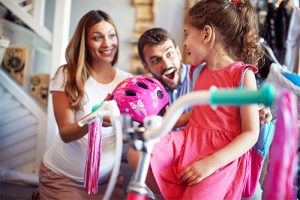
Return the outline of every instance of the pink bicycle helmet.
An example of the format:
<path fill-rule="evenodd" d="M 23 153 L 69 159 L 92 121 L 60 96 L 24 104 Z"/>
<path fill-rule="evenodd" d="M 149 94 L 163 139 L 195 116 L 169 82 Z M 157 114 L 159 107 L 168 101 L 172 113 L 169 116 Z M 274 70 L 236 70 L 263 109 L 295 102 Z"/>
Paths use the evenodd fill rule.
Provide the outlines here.
<path fill-rule="evenodd" d="M 116 101 L 121 113 L 124 114 L 129 114 L 133 120 L 142 123 L 145 117 L 151 115 L 158 115 L 168 103 L 169 99 L 168 100 L 168 95 L 165 89 L 159 81 L 151 77 L 147 76 L 138 76 L 129 78 L 119 83 L 112 93 L 112 99 Z"/>

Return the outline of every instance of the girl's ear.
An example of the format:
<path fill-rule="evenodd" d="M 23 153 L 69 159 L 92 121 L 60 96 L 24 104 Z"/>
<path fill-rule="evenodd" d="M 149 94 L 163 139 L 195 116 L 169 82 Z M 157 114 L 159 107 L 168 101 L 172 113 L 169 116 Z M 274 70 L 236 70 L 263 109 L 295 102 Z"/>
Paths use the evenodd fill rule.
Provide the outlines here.
<path fill-rule="evenodd" d="M 204 39 L 204 43 L 206 44 L 210 43 L 214 44 L 215 40 L 215 34 L 214 30 L 211 26 L 207 25 L 205 25 L 203 29 L 205 33 Z"/>

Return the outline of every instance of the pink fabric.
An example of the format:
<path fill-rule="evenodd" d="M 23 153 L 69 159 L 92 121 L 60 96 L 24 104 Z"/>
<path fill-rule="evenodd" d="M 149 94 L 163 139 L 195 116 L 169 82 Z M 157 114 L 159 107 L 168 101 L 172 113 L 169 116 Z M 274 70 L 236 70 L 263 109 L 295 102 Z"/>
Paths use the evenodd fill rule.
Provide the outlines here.
<path fill-rule="evenodd" d="M 190 187 L 180 181 L 177 177 L 183 169 L 194 162 L 221 149 L 233 140 L 241 131 L 241 125 L 239 108 L 230 106 L 220 106 L 215 110 L 208 105 L 194 106 L 193 108 L 189 122 L 183 131 L 170 133 L 161 139 L 161 141 L 154 146 L 153 156 L 151 162 L 151 168 L 161 192 L 165 199 L 199 199 L 203 200 L 220 199 L 240 199 L 244 188 L 244 184 L 249 170 L 249 151 L 238 159 L 219 169 L 214 173 L 199 183 Z M 237 62 L 219 70 L 209 70 L 204 66 L 196 81 L 194 90 L 207 90 L 213 85 L 219 88 L 236 88 L 239 84 L 244 66 L 242 62 Z M 258 71 L 256 67 L 250 66 L 254 72 Z"/>
<path fill-rule="evenodd" d="M 250 171 L 249 169 L 248 179 L 247 177 L 244 189 L 243 194 L 242 193 L 243 198 L 248 198 L 252 197 L 256 190 L 256 186 L 257 186 L 259 182 L 260 174 L 262 167 L 264 158 L 258 154 L 254 149 L 251 149 L 249 161 L 249 165 L 251 169 Z"/>
<path fill-rule="evenodd" d="M 297 107 L 297 96 L 292 93 L 287 91 L 283 91 L 280 97 L 278 105 L 277 120 L 276 122 L 274 139 L 270 149 L 269 158 L 269 163 L 267 172 L 265 179 L 265 184 L 264 199 L 280 200 L 285 199 L 289 200 L 296 199 L 295 189 L 294 185 L 297 169 L 297 143 L 298 131 L 297 120 L 298 116 Z"/>
<path fill-rule="evenodd" d="M 102 133 L 101 129 L 102 125 L 102 119 L 97 118 L 97 119 L 90 123 L 89 126 L 88 145 L 88 149 L 86 158 L 86 162 L 84 180 L 84 186 L 88 194 L 96 194 L 98 191 L 98 182 L 100 166 L 101 152 Z"/>

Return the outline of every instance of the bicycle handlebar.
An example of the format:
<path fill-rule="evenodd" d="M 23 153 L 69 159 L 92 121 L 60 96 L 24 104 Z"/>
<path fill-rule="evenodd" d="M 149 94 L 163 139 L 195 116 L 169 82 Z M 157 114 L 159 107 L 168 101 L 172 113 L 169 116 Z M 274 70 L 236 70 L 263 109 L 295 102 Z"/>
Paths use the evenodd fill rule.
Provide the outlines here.
<path fill-rule="evenodd" d="M 84 125 L 89 123 L 97 118 L 101 118 L 105 116 L 106 115 L 113 117 L 117 117 L 120 116 L 120 112 L 118 108 L 117 103 L 113 100 L 109 101 L 105 101 L 100 104 L 94 106 L 91 113 L 79 121 L 77 122 L 80 127 L 84 126 Z"/>
<path fill-rule="evenodd" d="M 154 126 L 154 120 L 159 121 L 160 116 L 149 116 L 145 118 L 144 123 L 146 130 L 144 134 L 144 138 L 146 141 L 158 138 L 162 136 L 171 130 L 182 113 L 186 108 L 196 104 L 209 104 L 213 106 L 221 105 L 232 105 L 259 104 L 263 104 L 266 106 L 270 106 L 274 103 L 275 95 L 275 89 L 272 85 L 264 84 L 262 89 L 254 90 L 242 89 L 244 88 L 236 89 L 220 89 L 212 88 L 208 91 L 202 91 L 192 92 L 188 94 L 184 95 L 177 99 L 167 112 L 165 116 L 163 117 L 161 122 L 161 126 L 157 127 L 157 125 Z"/>
<path fill-rule="evenodd" d="M 222 90 L 218 90 L 215 88 L 211 88 L 210 91 L 210 99 L 209 103 L 213 106 L 221 104 L 224 105 L 237 105 L 250 104 L 254 103 L 263 104 L 268 107 L 269 106 L 271 106 L 274 102 L 275 88 L 272 86 L 268 84 L 264 84 L 262 88 L 258 90 L 250 90 L 239 88 L 240 89 Z"/>

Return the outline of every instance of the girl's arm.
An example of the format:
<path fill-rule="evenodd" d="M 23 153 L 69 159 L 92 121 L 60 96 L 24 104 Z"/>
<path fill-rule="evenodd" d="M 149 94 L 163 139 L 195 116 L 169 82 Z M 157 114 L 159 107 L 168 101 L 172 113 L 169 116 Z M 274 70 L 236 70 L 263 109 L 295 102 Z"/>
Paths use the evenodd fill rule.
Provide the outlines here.
<path fill-rule="evenodd" d="M 188 123 L 190 116 L 191 112 L 187 112 L 183 114 L 182 114 L 178 120 L 177 121 L 175 125 L 174 124 L 174 128 L 179 128 L 183 127 Z"/>
<path fill-rule="evenodd" d="M 258 139 L 259 133 L 259 114 L 258 109 L 259 111 L 258 105 L 248 105 L 240 107 L 241 124 L 241 128 L 242 132 L 230 143 L 222 149 L 215 153 L 210 156 L 217 164 L 218 168 L 219 168 L 235 160 L 241 156 L 254 146 Z M 248 70 L 245 75 L 244 82 L 244 88 L 252 89 L 256 89 L 256 82 L 254 74 L 251 70 Z"/>
<path fill-rule="evenodd" d="M 190 185 L 194 185 L 213 173 L 218 169 L 222 167 L 235 160 L 244 154 L 250 149 L 252 148 L 258 139 L 259 131 L 259 118 L 258 105 L 247 105 L 240 108 L 241 121 L 241 125 L 242 133 L 238 135 L 235 139 L 226 146 L 218 151 L 192 164 L 183 170 L 183 171 L 180 175 L 181 180 L 186 182 Z M 256 89 L 256 82 L 254 74 L 251 70 L 248 70 L 245 75 L 244 82 L 244 87 L 250 89 Z"/>
<path fill-rule="evenodd" d="M 53 105 L 54 111 L 54 115 L 59 129 L 59 133 L 62 140 L 66 143 L 79 139 L 85 135 L 88 131 L 88 125 L 82 126 L 84 127 L 79 127 L 75 120 L 75 112 L 71 107 L 69 103 L 69 101 L 65 93 L 66 92 L 57 91 L 53 91 L 52 94 Z"/>

